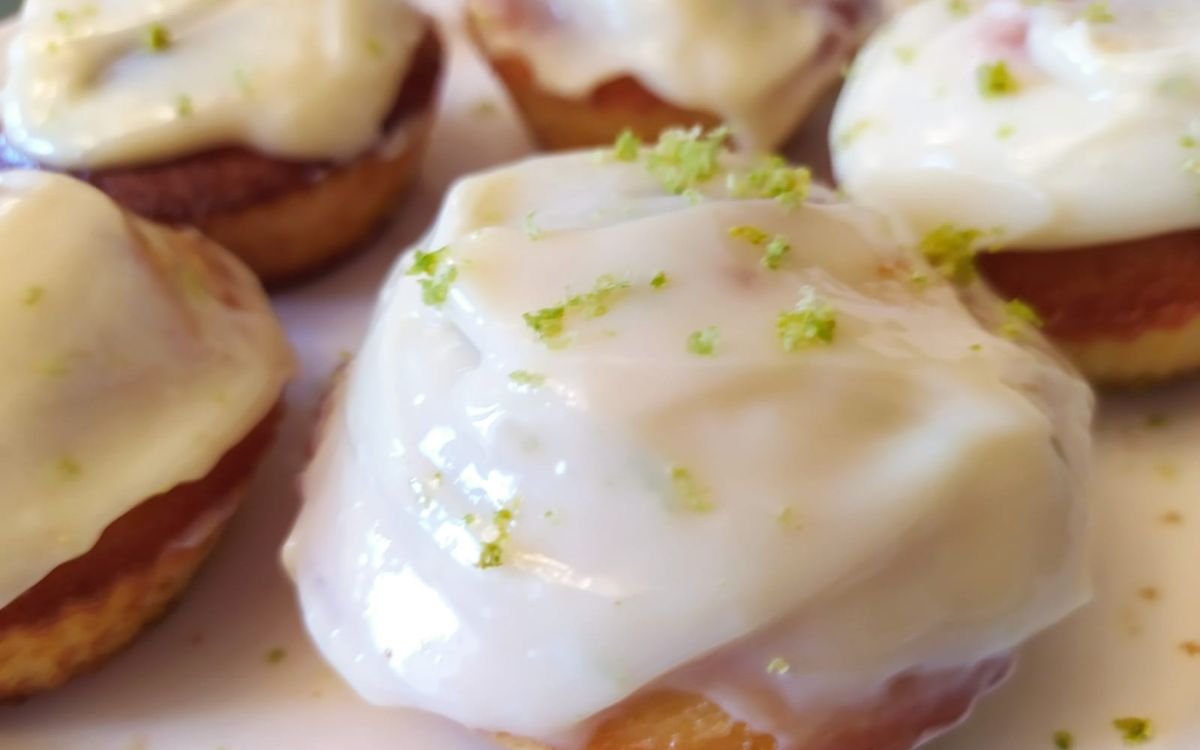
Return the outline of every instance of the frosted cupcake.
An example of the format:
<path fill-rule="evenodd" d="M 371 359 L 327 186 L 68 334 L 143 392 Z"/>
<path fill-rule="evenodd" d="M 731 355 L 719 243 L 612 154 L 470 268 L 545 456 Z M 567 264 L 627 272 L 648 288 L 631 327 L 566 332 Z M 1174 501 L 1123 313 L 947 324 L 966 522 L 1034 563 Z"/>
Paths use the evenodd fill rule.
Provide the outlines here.
<path fill-rule="evenodd" d="M 285 550 L 310 632 L 328 661 L 370 702 L 437 713 L 494 736 L 508 748 L 906 750 L 961 720 L 976 699 L 1005 677 L 1018 644 L 1085 601 L 1079 487 L 1088 448 L 1090 393 L 1043 350 L 1038 332 L 984 293 L 977 300 L 982 324 L 933 271 L 889 242 L 872 214 L 820 194 L 806 200 L 806 173 L 776 161 L 751 165 L 722 153 L 718 140 L 674 133 L 654 148 L 622 147 L 598 161 L 593 153 L 542 158 L 466 179 L 453 188 L 423 250 L 402 261 L 389 281 L 365 343 L 330 402 L 314 458 L 303 478 L 304 510 Z"/>
<path fill-rule="evenodd" d="M 389 214 L 416 175 L 431 119 L 440 67 L 440 47 L 430 21 L 398 0 L 175 0 L 169 3 L 103 0 L 70 9 L 50 0 L 28 0 L 8 56 L 8 81 L 4 91 L 4 164 L 69 172 L 92 183 L 134 212 L 160 222 L 195 226 L 236 253 L 266 281 L 286 280 L 318 270 L 361 245 Z"/>
<path fill-rule="evenodd" d="M 863 51 L 841 99 L 831 135 L 837 174 L 850 195 L 882 210 L 935 253 L 969 254 L 991 249 L 977 258 L 983 275 L 1003 296 L 1025 299 L 1045 320 L 1045 329 L 1094 380 L 1105 382 L 1153 381 L 1200 366 L 1200 199 L 1200 117 L 1200 45 L 1194 32 L 1200 25 L 1200 6 L 1191 2 L 1073 1 L 1033 4 L 1004 0 L 951 3 L 929 0 L 904 13 Z"/>
<path fill-rule="evenodd" d="M 877 15 L 875 0 L 702 0 L 621 0 L 617 2 L 561 2 L 557 0 L 468 0 L 469 19 L 477 41 L 540 143 L 551 149 L 607 144 L 626 128 L 648 141 L 670 126 L 731 124 L 738 145 L 753 150 L 774 150 L 792 133 L 824 92 L 832 86 Z"/>
<path fill-rule="evenodd" d="M 270 440 L 283 387 L 295 368 L 289 345 L 256 279 L 235 258 L 194 231 L 175 232 L 128 215 L 95 189 L 69 178 L 37 172 L 8 171 L 0 175 L 0 422 L 0 549 L 0 701 L 52 688 L 95 666 L 128 643 L 175 600 L 218 540 Z"/>

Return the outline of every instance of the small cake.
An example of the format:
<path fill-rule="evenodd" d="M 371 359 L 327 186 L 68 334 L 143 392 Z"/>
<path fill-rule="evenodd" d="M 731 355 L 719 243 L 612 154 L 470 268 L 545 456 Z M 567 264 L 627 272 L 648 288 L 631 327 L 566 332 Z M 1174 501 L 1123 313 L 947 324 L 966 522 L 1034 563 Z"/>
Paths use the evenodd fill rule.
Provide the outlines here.
<path fill-rule="evenodd" d="M 1190 0 L 1024 3 L 1013 0 L 925 1 L 904 12 L 861 53 L 839 103 L 831 135 L 836 172 L 846 192 L 889 215 L 913 240 L 936 252 L 977 253 L 979 270 L 1003 297 L 1024 299 L 1045 321 L 1045 330 L 1095 382 L 1125 383 L 1163 379 L 1200 367 L 1200 120 L 1196 109 L 1200 80 L 1200 5 Z"/>
<path fill-rule="evenodd" d="M 732 0 L 631 0 L 561 3 L 550 0 L 468 0 L 469 22 L 479 46 L 510 93 L 536 139 L 549 150 L 607 144 L 626 128 L 648 141 L 670 126 L 730 124 L 738 145 L 753 150 L 774 150 L 792 133 L 825 91 L 838 81 L 842 69 L 877 17 L 876 0 L 759 0 L 749 3 Z"/>
<path fill-rule="evenodd" d="M 162 223 L 195 226 L 234 252 L 267 282 L 286 281 L 318 270 L 362 245 L 388 216 L 417 173 L 430 125 L 441 64 L 440 46 L 431 22 L 399 0 L 181 0 L 167 4 L 100 0 L 71 8 L 46 0 L 28 0 L 8 56 L 8 80 L 4 91 L 2 164 L 67 172 L 91 183 L 137 214 Z"/>
<path fill-rule="evenodd" d="M 193 230 L 173 231 L 128 215 L 94 188 L 64 176 L 15 169 L 0 174 L 0 383 L 0 537 L 0 700 L 14 699 L 53 687 L 98 664 L 129 642 L 176 598 L 217 541 L 271 437 L 281 391 L 294 370 L 292 352 L 256 278 L 232 256 Z"/>
<path fill-rule="evenodd" d="M 399 262 L 363 346 L 330 399 L 313 458 L 301 481 L 305 507 L 284 551 L 313 638 L 328 661 L 371 703 L 424 710 L 490 734 L 508 748 L 691 750 L 906 750 L 963 719 L 975 701 L 1008 674 L 1016 647 L 1087 600 L 1079 491 L 1089 450 L 1090 392 L 1047 351 L 1036 329 L 981 288 L 968 294 L 979 320 L 933 270 L 892 243 L 874 215 L 808 186 L 807 173 L 776 160 L 749 162 L 722 152 L 719 138 L 671 131 L 659 145 L 540 158 L 466 179 L 452 189 L 423 249 Z"/>

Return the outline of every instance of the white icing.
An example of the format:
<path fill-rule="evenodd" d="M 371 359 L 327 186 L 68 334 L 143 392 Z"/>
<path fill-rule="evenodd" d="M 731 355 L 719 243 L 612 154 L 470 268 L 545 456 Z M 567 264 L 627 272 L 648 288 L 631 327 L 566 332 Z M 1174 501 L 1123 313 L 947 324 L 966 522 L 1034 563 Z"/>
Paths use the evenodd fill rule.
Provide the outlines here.
<path fill-rule="evenodd" d="M 1200 150 L 1190 138 L 1200 138 L 1200 5 L 1192 0 L 1110 0 L 1112 22 L 1088 21 L 1086 0 L 1025 4 L 1015 0 L 971 0 L 967 14 L 954 13 L 945 0 L 928 0 L 901 14 L 862 51 L 839 103 L 831 133 L 836 171 L 843 186 L 855 197 L 887 213 L 916 236 L 944 222 L 1005 232 L 1004 246 L 1023 249 L 1053 249 L 1094 244 L 1194 228 L 1200 224 Z M 1004 60 L 1021 88 L 1010 96 L 984 97 L 977 79 L 979 66 Z"/>
<path fill-rule="evenodd" d="M 449 246 L 459 274 L 443 307 L 426 306 L 407 259 L 391 275 L 367 339 L 332 404 L 316 456 L 303 479 L 305 507 L 285 551 L 311 633 L 325 656 L 367 700 L 425 709 L 478 728 L 546 738 L 571 729 L 647 685 L 676 682 L 707 655 L 740 668 L 694 672 L 687 684 L 745 707 L 764 683 L 799 711 L 817 696 L 832 702 L 870 694 L 900 670 L 962 665 L 1004 651 L 1085 601 L 1077 485 L 1087 454 L 1090 395 L 1046 354 L 987 332 L 941 281 L 920 290 L 907 279 L 910 259 L 886 240 L 872 215 L 847 205 L 810 203 L 790 210 L 773 201 L 729 199 L 721 175 L 703 187 L 704 200 L 666 196 L 642 167 L 579 154 L 532 160 L 465 180 L 452 189 L 426 247 Z M 522 315 L 588 289 L 605 273 L 632 283 L 601 318 L 567 317 L 568 346 L 550 349 L 522 322 Z M 810 286 L 838 311 L 835 343 L 787 354 L 778 344 L 775 321 Z M 762 268 L 762 249 L 728 235 L 735 224 L 786 235 L 793 247 L 777 272 Z M 495 512 L 507 504 L 517 508 L 502 566 L 477 567 Z M 708 492 L 710 513 L 684 509 L 669 478 L 673 466 L 685 466 Z M 720 330 L 715 357 L 686 352 L 688 334 L 711 324 Z M 544 387 L 529 389 L 509 380 L 516 369 L 545 375 Z M 776 655 L 792 664 L 784 679 L 765 674 Z M 541 234 L 530 240 L 522 226 L 530 211 Z M 669 282 L 657 291 L 647 283 L 662 270 Z"/>
<path fill-rule="evenodd" d="M 472 4 L 482 21 L 478 24 L 484 44 L 495 54 L 516 54 L 530 64 L 540 87 L 571 98 L 585 97 L 599 85 L 628 74 L 672 104 L 712 113 L 730 124 L 739 143 L 751 149 L 771 150 L 786 138 L 823 91 L 835 81 L 873 14 L 874 2 L 859 2 L 862 21 L 847 23 L 828 0 L 620 0 L 604 2 L 573 2 L 569 0 L 475 0 Z"/>
<path fill-rule="evenodd" d="M 252 274 L 198 236 L 184 238 L 125 216 L 99 191 L 68 178 L 35 172 L 0 173 L 0 309 L 0 514 L 7 520 L 0 527 L 0 608 L 57 566 L 91 549 L 105 527 L 141 501 L 204 475 L 271 410 L 293 367 L 289 346 Z"/>
<path fill-rule="evenodd" d="M 65 4 L 56 0 L 27 0 L 18 33 L 10 46 L 3 115 L 6 137 L 21 150 L 42 163 L 64 168 L 95 168 L 172 158 L 215 146 L 244 145 L 276 157 L 309 160 L 354 158 L 381 138 L 381 125 L 394 102 L 416 46 L 425 32 L 425 21 L 405 4 L 394 0 L 195 0 L 98 0 Z M 146 37 L 156 25 L 165 30 L 169 44 L 159 52 L 149 48 Z"/>

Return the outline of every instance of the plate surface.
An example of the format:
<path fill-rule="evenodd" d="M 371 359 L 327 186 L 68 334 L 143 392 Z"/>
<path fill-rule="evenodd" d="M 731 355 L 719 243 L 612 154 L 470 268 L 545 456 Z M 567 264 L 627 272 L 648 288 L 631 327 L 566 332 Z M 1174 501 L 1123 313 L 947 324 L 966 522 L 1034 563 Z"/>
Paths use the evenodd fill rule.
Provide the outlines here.
<path fill-rule="evenodd" d="M 277 307 L 304 362 L 301 377 L 290 387 L 281 438 L 262 468 L 251 495 L 218 552 L 175 612 L 106 668 L 56 692 L 18 706 L 0 707 L 0 750 L 385 750 L 488 750 L 489 744 L 437 719 L 367 706 L 337 679 L 308 644 L 293 597 L 278 562 L 278 549 L 298 508 L 293 479 L 303 462 L 316 404 L 340 355 L 355 348 L 374 302 L 377 285 L 398 252 L 416 240 L 431 219 L 448 184 L 459 174 L 522 156 L 530 147 L 493 81 L 457 33 L 450 32 L 451 62 L 441 113 L 421 184 L 384 238 L 353 263 L 314 284 L 276 296 Z M 1193 382 L 1151 393 L 1104 398 L 1101 406 L 1094 494 L 1096 597 L 1091 605 L 1027 646 L 1017 675 L 956 732 L 930 746 L 935 750 L 1035 750 L 1052 747 L 1054 731 L 1071 731 L 1080 750 L 1114 750 L 1124 745 L 1111 721 L 1128 715 L 1152 719 L 1157 734 L 1151 747 L 1169 750 L 1200 749 L 1200 600 L 1195 576 L 1200 566 L 1200 383 Z M 821 162 L 821 130 L 816 126 L 798 140 L 794 153 Z"/>

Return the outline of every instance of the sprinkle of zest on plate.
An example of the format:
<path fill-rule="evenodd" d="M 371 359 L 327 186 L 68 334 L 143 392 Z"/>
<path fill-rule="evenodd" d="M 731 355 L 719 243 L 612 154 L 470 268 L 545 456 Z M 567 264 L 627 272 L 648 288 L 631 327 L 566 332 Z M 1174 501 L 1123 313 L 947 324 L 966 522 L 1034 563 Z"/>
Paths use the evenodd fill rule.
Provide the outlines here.
<path fill-rule="evenodd" d="M 1063 730 L 1058 730 L 1052 736 L 1052 740 L 1055 748 L 1059 750 L 1071 750 L 1074 746 L 1074 738 L 1071 732 Z"/>
<path fill-rule="evenodd" d="M 56 461 L 55 466 L 56 471 L 59 478 L 65 481 L 73 481 L 77 480 L 82 476 L 83 470 L 79 463 L 73 458 L 69 456 L 62 456 Z"/>
<path fill-rule="evenodd" d="M 1089 23 L 1098 24 L 1103 24 L 1115 22 L 1116 18 L 1107 0 L 1096 0 L 1091 2 L 1083 9 L 1081 17 Z"/>
<path fill-rule="evenodd" d="M 812 287 L 806 285 L 801 292 L 799 300 L 793 310 L 783 312 L 778 316 L 776 326 L 781 345 L 784 351 L 793 352 L 819 345 L 827 345 L 833 342 L 836 329 L 836 314 L 832 306 L 818 296 Z"/>
<path fill-rule="evenodd" d="M 714 507 L 710 498 L 710 491 L 697 480 L 689 469 L 681 466 L 673 466 L 670 475 L 672 489 L 676 506 L 693 513 L 703 514 L 712 511 Z"/>
<path fill-rule="evenodd" d="M 568 313 L 576 313 L 585 318 L 595 318 L 605 315 L 609 309 L 632 285 L 627 281 L 606 273 L 597 279 L 592 290 L 585 293 L 573 295 L 560 304 L 523 314 L 523 320 L 543 342 L 552 348 L 560 348 L 569 343 L 564 336 L 565 324 Z"/>
<path fill-rule="evenodd" d="M 976 229 L 956 227 L 952 224 L 944 224 L 927 233 L 919 243 L 918 250 L 935 269 L 955 285 L 965 285 L 974 281 L 977 276 L 975 257 L 978 252 L 977 244 L 984 234 Z"/>
<path fill-rule="evenodd" d="M 286 649 L 280 646 L 276 646 L 268 650 L 265 656 L 266 663 L 270 665 L 277 665 L 286 659 L 287 653 Z"/>
<path fill-rule="evenodd" d="M 156 53 L 161 53 L 167 51 L 172 45 L 172 38 L 168 29 L 161 24 L 151 24 L 146 30 L 144 34 L 143 41 L 145 47 L 149 52 Z"/>
<path fill-rule="evenodd" d="M 530 389 L 536 389 L 542 387 L 545 383 L 546 379 L 544 375 L 526 370 L 516 370 L 509 374 L 510 381 L 519 386 Z"/>
<path fill-rule="evenodd" d="M 768 674 L 777 675 L 781 676 L 787 674 L 790 670 L 790 665 L 786 660 L 781 657 L 775 657 L 767 665 L 766 670 Z"/>
<path fill-rule="evenodd" d="M 756 227 L 745 225 L 733 226 L 729 231 L 731 237 L 744 240 L 755 246 L 764 247 L 764 253 L 761 264 L 769 270 L 778 270 L 782 263 L 784 256 L 791 251 L 791 246 L 787 238 L 781 235 L 771 235 Z"/>
<path fill-rule="evenodd" d="M 651 280 L 650 285 L 654 290 L 659 290 L 665 287 L 669 283 L 669 279 L 666 273 L 660 270 Z"/>
<path fill-rule="evenodd" d="M 484 570 L 501 566 L 505 559 L 506 547 L 510 539 L 512 525 L 515 521 L 517 502 L 514 498 L 512 502 L 496 511 L 493 517 L 491 525 L 482 532 L 481 536 L 482 544 L 477 567 Z"/>
<path fill-rule="evenodd" d="M 985 98 L 996 98 L 1014 95 L 1020 91 L 1021 85 L 1004 60 L 990 63 L 983 63 L 977 70 L 977 81 L 981 95 Z"/>
<path fill-rule="evenodd" d="M 420 280 L 423 302 L 428 305 L 439 306 L 446 301 L 451 284 L 457 279 L 458 269 L 448 257 L 449 247 L 444 246 L 434 251 L 417 250 L 413 262 L 405 274 L 425 277 Z"/>
<path fill-rule="evenodd" d="M 719 340 L 719 334 L 718 329 L 714 326 L 709 326 L 705 328 L 695 331 L 688 336 L 686 343 L 687 352 L 699 356 L 714 356 Z"/>
<path fill-rule="evenodd" d="M 1125 744 L 1134 745 L 1148 743 L 1154 736 L 1153 725 L 1149 719 L 1137 717 L 1114 718 L 1113 725 L 1120 733 Z"/>
<path fill-rule="evenodd" d="M 807 198 L 812 181 L 811 171 L 805 167 L 792 166 L 781 156 L 769 156 L 762 159 L 745 174 L 730 173 L 727 177 L 727 189 L 733 198 L 746 199 L 774 199 L 787 207 L 795 207 Z"/>
<path fill-rule="evenodd" d="M 179 95 L 176 100 L 176 115 L 181 118 L 190 117 L 194 112 L 194 105 L 192 99 L 186 95 Z"/>
<path fill-rule="evenodd" d="M 46 290 L 41 286 L 31 286 L 26 289 L 22 299 L 22 304 L 26 307 L 31 308 L 37 306 L 40 301 L 44 298 Z"/>
<path fill-rule="evenodd" d="M 973 9 L 970 4 L 969 0 L 946 0 L 946 6 L 947 10 L 951 15 L 959 17 L 965 17 L 971 14 Z"/>
<path fill-rule="evenodd" d="M 1024 335 L 1030 328 L 1040 328 L 1044 326 L 1044 321 L 1034 308 L 1025 301 L 1018 299 L 1012 299 L 1004 307 L 1005 321 L 1001 326 L 1000 333 L 1008 339 L 1017 339 Z"/>

